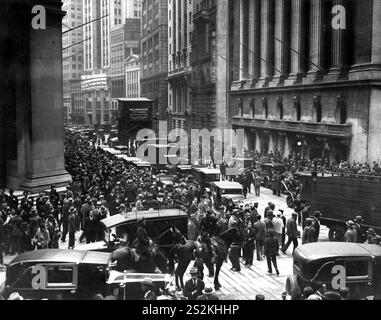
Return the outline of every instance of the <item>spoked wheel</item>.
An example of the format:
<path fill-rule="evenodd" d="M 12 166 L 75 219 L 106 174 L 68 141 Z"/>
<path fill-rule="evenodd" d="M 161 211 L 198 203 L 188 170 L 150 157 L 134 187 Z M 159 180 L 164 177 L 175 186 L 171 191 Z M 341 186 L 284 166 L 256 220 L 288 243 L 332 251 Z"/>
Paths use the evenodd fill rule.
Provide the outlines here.
<path fill-rule="evenodd" d="M 293 198 L 289 195 L 288 194 L 286 201 L 288 207 L 290 208 L 294 208 L 294 203 Z"/>
<path fill-rule="evenodd" d="M 329 240 L 333 242 L 343 242 L 344 240 L 345 230 L 343 226 L 339 226 L 338 225 L 331 227 L 329 231 Z"/>

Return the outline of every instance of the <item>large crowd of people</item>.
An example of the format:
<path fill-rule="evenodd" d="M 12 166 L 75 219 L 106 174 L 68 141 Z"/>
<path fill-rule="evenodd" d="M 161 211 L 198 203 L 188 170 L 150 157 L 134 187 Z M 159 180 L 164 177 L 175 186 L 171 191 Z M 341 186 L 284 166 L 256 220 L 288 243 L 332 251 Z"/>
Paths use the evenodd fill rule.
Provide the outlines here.
<path fill-rule="evenodd" d="M 310 158 L 306 156 L 303 156 L 299 153 L 291 151 L 287 157 L 282 156 L 283 152 L 276 150 L 274 152 L 264 153 L 260 153 L 256 151 L 245 151 L 245 158 L 254 160 L 257 164 L 268 163 L 281 163 L 287 165 L 291 172 L 310 172 L 315 171 L 323 173 L 333 173 L 339 175 L 354 175 L 377 176 L 381 176 L 381 168 L 378 162 L 368 163 L 367 162 L 363 163 L 355 161 L 351 162 L 343 160 L 339 161 L 329 161 L 328 158 Z"/>
<path fill-rule="evenodd" d="M 320 212 L 311 212 L 310 207 L 297 208 L 288 220 L 284 215 L 284 211 L 270 202 L 263 213 L 258 211 L 258 203 L 235 204 L 232 200 L 218 206 L 209 191 L 203 191 L 190 181 L 188 176 L 175 176 L 173 189 L 165 189 L 157 183 L 151 169 L 147 168 L 140 169 L 118 159 L 93 143 L 72 132 L 67 134 L 65 144 L 66 168 L 73 178 L 73 182 L 59 195 L 54 185 L 48 193 L 41 193 L 35 198 L 24 192 L 22 199 L 18 199 L 10 189 L 8 195 L 4 191 L 0 191 L 0 260 L 4 253 L 12 255 L 41 248 L 57 248 L 68 239 L 67 249 L 75 249 L 76 241 L 89 243 L 102 240 L 104 236 L 103 226 L 100 221 L 106 217 L 118 214 L 127 214 L 132 210 L 143 210 L 144 204 L 153 199 L 164 206 L 173 204 L 177 200 L 188 215 L 187 239 L 195 241 L 194 262 L 192 273 L 197 281 L 185 284 L 184 295 L 189 299 L 195 299 L 212 291 L 203 284 L 205 264 L 212 278 L 215 253 L 212 245 L 213 237 L 235 229 L 235 235 L 229 250 L 229 259 L 232 272 L 240 272 L 242 263 L 249 268 L 256 261 L 266 259 L 269 273 L 281 274 L 276 261 L 280 253 L 286 254 L 289 247 L 293 243 L 293 251 L 298 245 L 298 237 L 301 237 L 303 244 L 318 241 L 320 230 Z M 279 152 L 264 155 L 249 152 L 244 157 L 251 157 L 256 163 L 276 162 L 288 164 L 290 171 L 317 169 L 343 173 L 347 172 L 380 175 L 380 170 L 376 162 L 372 168 L 367 164 L 333 163 L 329 164 L 320 159 L 308 161 L 298 159 L 296 153 L 282 159 Z M 240 179 L 246 194 L 254 188 L 256 196 L 260 196 L 260 176 L 253 171 L 242 173 Z M 354 242 L 375 241 L 377 235 L 369 229 L 366 239 L 353 235 L 352 229 L 356 231 L 355 223 L 350 220 L 345 240 Z M 303 226 L 303 233 L 299 235 L 298 224 Z M 138 241 L 133 243 L 138 248 L 143 244 Z M 76 239 L 77 231 L 81 231 L 80 237 Z"/>

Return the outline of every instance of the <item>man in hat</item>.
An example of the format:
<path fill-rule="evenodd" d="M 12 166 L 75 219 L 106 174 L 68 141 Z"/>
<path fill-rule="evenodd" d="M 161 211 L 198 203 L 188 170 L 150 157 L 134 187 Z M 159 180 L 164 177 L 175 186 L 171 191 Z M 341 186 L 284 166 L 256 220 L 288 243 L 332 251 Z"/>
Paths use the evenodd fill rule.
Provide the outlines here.
<path fill-rule="evenodd" d="M 318 242 L 319 237 L 320 233 L 320 219 L 321 215 L 320 211 L 315 211 L 313 215 L 309 218 L 312 218 L 313 220 L 312 225 L 315 231 L 315 238 L 313 242 Z"/>
<path fill-rule="evenodd" d="M 274 267 L 277 275 L 279 276 L 279 272 L 277 264 L 276 258 L 278 254 L 279 246 L 278 240 L 275 237 L 275 233 L 273 229 L 270 229 L 268 232 L 269 237 L 266 239 L 265 246 L 265 255 L 267 259 L 268 271 L 269 274 L 272 274 L 272 264 L 271 266 L 272 263 Z"/>
<path fill-rule="evenodd" d="M 355 228 L 355 223 L 351 220 L 350 220 L 346 223 L 347 227 L 347 230 L 345 234 L 344 233 L 344 238 L 345 242 L 357 243 L 357 232 Z"/>
<path fill-rule="evenodd" d="M 33 239 L 33 243 L 37 248 L 38 249 L 47 249 L 51 239 L 50 238 L 49 233 L 46 229 L 46 228 L 44 224 L 41 224 L 36 233 Z"/>
<path fill-rule="evenodd" d="M 275 233 L 275 237 L 278 241 L 279 245 L 279 247 L 282 247 L 282 234 L 284 226 L 284 223 L 282 218 L 281 217 L 281 212 L 280 212 L 272 219 L 272 223 L 273 229 Z"/>
<path fill-rule="evenodd" d="M 207 300 L 216 301 L 220 299 L 214 294 L 214 291 L 212 287 L 207 287 L 201 292 L 204 293 L 195 300 L 205 301 Z"/>
<path fill-rule="evenodd" d="M 233 221 L 230 228 L 225 232 L 230 233 L 232 234 L 230 250 L 229 251 L 229 259 L 231 262 L 232 266 L 231 270 L 233 271 L 240 272 L 241 270 L 239 258 L 240 257 L 241 249 L 243 238 L 243 232 L 242 234 L 243 229 L 240 229 L 238 223 L 235 221 Z"/>
<path fill-rule="evenodd" d="M 365 239 L 366 241 L 366 236 L 367 235 L 363 234 L 361 225 L 363 224 L 364 220 L 362 216 L 356 216 L 356 217 L 354 220 L 354 229 L 356 230 L 357 234 L 357 242 L 360 243 L 364 243 Z"/>
<path fill-rule="evenodd" d="M 264 255 L 264 243 L 266 235 L 266 226 L 265 222 L 261 221 L 261 215 L 257 215 L 257 221 L 254 225 L 253 228 L 255 233 L 256 241 L 256 247 L 257 261 L 261 261 Z"/>
<path fill-rule="evenodd" d="M 188 300 L 195 300 L 200 296 L 203 294 L 203 290 L 205 286 L 204 282 L 200 279 L 198 277 L 198 269 L 196 268 L 191 268 L 190 272 L 191 278 L 185 284 L 183 291 L 184 296 L 188 298 Z"/>
<path fill-rule="evenodd" d="M 95 242 L 98 228 L 98 225 L 99 221 L 95 218 L 94 213 L 93 211 L 90 211 L 89 216 L 85 219 L 84 230 L 80 237 L 79 242 L 83 242 L 83 238 L 86 238 L 86 242 L 89 243 Z"/>
<path fill-rule="evenodd" d="M 212 236 L 215 235 L 217 223 L 216 219 L 212 210 L 210 209 L 209 209 L 201 220 L 200 223 L 200 229 L 201 233 L 206 232 L 210 235 Z"/>
<path fill-rule="evenodd" d="M 256 172 L 255 171 L 253 181 L 255 192 L 255 194 L 258 198 L 260 195 L 260 190 L 262 179 L 260 175 Z"/>
<path fill-rule="evenodd" d="M 297 236 L 298 238 L 297 219 L 298 215 L 295 211 L 292 215 L 292 217 L 287 220 L 286 227 L 287 232 L 288 240 L 284 247 L 281 250 L 285 255 L 287 250 L 291 243 L 292 241 L 293 245 L 293 253 L 298 244 Z"/>
<path fill-rule="evenodd" d="M 247 226 L 244 231 L 244 254 L 245 266 L 252 266 L 253 262 L 253 257 L 255 245 L 255 232 L 251 221 L 247 222 Z"/>
<path fill-rule="evenodd" d="M 152 279 L 150 278 L 146 278 L 142 281 L 141 285 L 144 296 L 143 300 L 157 300 L 157 295 L 155 291 L 155 286 Z"/>
<path fill-rule="evenodd" d="M 75 244 L 75 240 L 76 222 L 76 209 L 73 207 L 72 206 L 69 210 L 68 222 L 68 226 L 69 240 L 68 249 L 74 249 Z"/>
<path fill-rule="evenodd" d="M 307 218 L 306 221 L 306 226 L 303 231 L 302 236 L 302 244 L 306 244 L 310 243 L 315 242 L 316 236 L 316 231 L 314 227 L 313 226 L 313 221 L 315 221 L 311 218 Z"/>
<path fill-rule="evenodd" d="M 139 194 L 137 198 L 137 200 L 135 206 L 137 211 L 143 211 L 144 207 L 143 206 L 143 195 L 141 194 Z"/>
<path fill-rule="evenodd" d="M 49 197 L 50 201 L 54 206 L 56 208 L 57 208 L 59 200 L 59 195 L 57 191 L 56 192 L 56 187 L 55 185 L 51 185 L 51 189 L 49 193 Z"/>
<path fill-rule="evenodd" d="M 367 244 L 376 244 L 376 243 L 375 239 L 377 235 L 375 230 L 374 228 L 370 228 L 366 231 L 367 239 L 364 243 Z"/>

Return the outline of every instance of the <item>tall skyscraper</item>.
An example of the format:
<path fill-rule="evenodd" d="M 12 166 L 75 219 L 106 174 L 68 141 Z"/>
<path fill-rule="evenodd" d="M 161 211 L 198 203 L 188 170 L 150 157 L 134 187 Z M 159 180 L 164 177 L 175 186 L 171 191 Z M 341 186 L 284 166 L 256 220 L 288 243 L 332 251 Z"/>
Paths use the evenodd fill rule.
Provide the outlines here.
<path fill-rule="evenodd" d="M 155 100 L 155 108 L 154 112 L 162 119 L 167 119 L 168 97 L 168 84 L 167 80 L 168 66 L 168 0 L 143 0 L 142 7 L 142 61 L 141 96 Z"/>
<path fill-rule="evenodd" d="M 83 72 L 83 51 L 82 47 L 83 33 L 82 27 L 73 30 L 69 30 L 83 24 L 83 5 L 82 0 L 64 0 L 62 8 L 67 13 L 63 19 L 62 23 L 63 37 L 62 35 L 63 56 L 63 95 L 64 117 L 65 122 L 73 121 L 76 122 L 72 115 L 75 114 L 80 114 L 79 110 L 81 107 L 76 98 L 76 102 L 72 100 L 72 88 L 76 86 L 76 83 L 80 82 L 80 78 Z"/>
<path fill-rule="evenodd" d="M 170 126 L 172 129 L 177 128 L 185 129 L 188 131 L 191 129 L 189 120 L 191 115 L 191 67 L 192 45 L 193 19 L 193 0 L 168 0 L 168 48 L 169 52 L 168 57 L 168 80 L 169 84 L 168 89 L 168 103 L 170 114 Z"/>

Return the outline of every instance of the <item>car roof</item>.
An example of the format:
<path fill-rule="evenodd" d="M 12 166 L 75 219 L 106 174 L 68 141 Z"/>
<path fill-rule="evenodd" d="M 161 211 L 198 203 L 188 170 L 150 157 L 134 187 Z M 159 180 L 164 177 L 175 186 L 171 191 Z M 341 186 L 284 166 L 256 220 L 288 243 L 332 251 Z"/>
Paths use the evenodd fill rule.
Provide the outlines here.
<path fill-rule="evenodd" d="M 377 245 L 361 244 L 356 243 L 334 242 L 319 242 L 317 243 L 312 243 L 300 246 L 296 249 L 294 253 L 296 257 L 298 256 L 306 260 L 316 260 L 328 258 L 339 257 L 362 257 L 377 256 L 381 257 L 381 247 Z"/>
<path fill-rule="evenodd" d="M 216 169 L 213 169 L 204 167 L 202 168 L 195 168 L 196 171 L 206 174 L 220 174 L 220 170 Z"/>
<path fill-rule="evenodd" d="M 57 263 L 90 264 L 107 264 L 110 257 L 109 253 L 94 252 L 86 251 L 71 250 L 59 249 L 43 249 L 41 250 L 31 251 L 19 255 L 12 260 L 9 265 L 11 266 L 16 264 L 23 263 L 39 262 L 42 263 Z"/>
<path fill-rule="evenodd" d="M 213 182 L 213 186 L 214 185 L 221 189 L 242 189 L 242 185 L 239 183 L 237 182 L 223 181 L 221 182 Z"/>
<path fill-rule="evenodd" d="M 162 210 L 140 211 L 133 213 L 128 213 L 127 218 L 122 214 L 118 214 L 114 215 L 102 220 L 102 222 L 106 228 L 112 228 L 121 225 L 136 222 L 143 219 L 150 220 L 164 218 L 162 219 L 170 218 L 183 217 L 187 217 L 186 213 L 178 209 L 166 209 Z"/>

